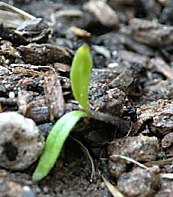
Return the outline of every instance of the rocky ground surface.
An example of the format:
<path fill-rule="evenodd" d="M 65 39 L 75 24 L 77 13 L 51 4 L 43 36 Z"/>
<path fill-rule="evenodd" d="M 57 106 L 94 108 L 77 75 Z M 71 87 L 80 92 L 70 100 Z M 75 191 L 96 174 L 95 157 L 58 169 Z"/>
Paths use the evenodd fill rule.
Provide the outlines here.
<path fill-rule="evenodd" d="M 0 197 L 59 197 L 63 196 L 88 197 L 172 197 L 173 193 L 173 62 L 173 0 L 92 0 L 88 1 L 70 0 L 59 1 L 37 0 L 5 0 L 0 2 Z M 75 128 L 66 142 L 59 159 L 49 175 L 39 183 L 33 182 L 31 176 L 37 164 L 39 155 L 43 149 L 46 137 L 57 119 L 67 112 L 80 108 L 72 95 L 69 77 L 71 62 L 76 50 L 83 43 L 89 43 L 93 60 L 93 68 L 89 91 L 90 108 L 93 112 L 89 120 L 81 120 Z"/>

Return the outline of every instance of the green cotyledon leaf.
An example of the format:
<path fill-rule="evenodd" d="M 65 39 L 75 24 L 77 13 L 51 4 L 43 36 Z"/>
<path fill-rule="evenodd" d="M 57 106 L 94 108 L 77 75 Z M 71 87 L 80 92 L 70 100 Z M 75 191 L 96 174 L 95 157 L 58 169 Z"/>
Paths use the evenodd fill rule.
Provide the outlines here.
<path fill-rule="evenodd" d="M 90 78 L 91 74 L 92 64 L 92 60 L 89 47 L 87 44 L 83 44 L 82 46 L 78 48 L 73 59 L 70 75 L 72 91 L 75 98 L 79 103 L 82 107 L 83 109 L 87 111 L 89 102 L 88 101 L 88 91 Z"/>
<path fill-rule="evenodd" d="M 39 181 L 46 177 L 47 175 L 53 167 L 60 153 L 64 143 L 70 132 L 77 122 L 82 118 L 87 116 L 87 114 L 85 112 L 81 111 L 73 111 L 66 114 L 59 119 L 53 127 L 48 136 L 46 140 L 44 149 L 40 157 L 39 162 L 32 176 L 33 181 Z"/>

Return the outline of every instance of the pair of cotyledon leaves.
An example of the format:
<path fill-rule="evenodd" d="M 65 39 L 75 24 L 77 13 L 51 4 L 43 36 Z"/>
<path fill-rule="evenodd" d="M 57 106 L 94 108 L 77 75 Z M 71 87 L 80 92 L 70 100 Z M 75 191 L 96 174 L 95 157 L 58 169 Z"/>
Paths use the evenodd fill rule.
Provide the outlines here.
<path fill-rule="evenodd" d="M 92 66 L 92 59 L 90 54 L 90 50 L 88 46 L 89 45 L 84 44 L 77 50 L 75 55 L 73 59 L 70 75 L 72 91 L 75 98 L 79 103 L 82 107 L 84 111 L 73 111 L 68 113 L 63 116 L 57 121 L 52 129 L 49 134 L 46 140 L 44 149 L 39 160 L 39 162 L 33 174 L 32 179 L 35 181 L 39 181 L 46 177 L 47 175 L 53 167 L 60 153 L 62 148 L 65 141 L 69 135 L 70 132 L 75 125 L 81 118 L 89 116 L 88 115 L 88 90 L 91 72 Z"/>

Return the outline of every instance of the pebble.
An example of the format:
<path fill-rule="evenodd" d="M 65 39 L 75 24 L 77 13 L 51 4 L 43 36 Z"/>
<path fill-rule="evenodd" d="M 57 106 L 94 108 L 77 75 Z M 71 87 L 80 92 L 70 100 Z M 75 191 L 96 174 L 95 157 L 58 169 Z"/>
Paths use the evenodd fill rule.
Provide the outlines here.
<path fill-rule="evenodd" d="M 159 135 L 163 135 L 163 136 L 169 133 L 173 130 L 173 101 L 165 100 L 160 99 L 160 100 L 152 102 L 146 105 L 142 105 L 138 110 L 138 117 L 135 127 L 137 131 L 141 131 L 141 129 L 146 127 L 148 126 L 153 133 L 157 133 Z M 146 125 L 145 127 L 143 126 Z"/>
<path fill-rule="evenodd" d="M 172 197 L 173 193 L 173 185 L 172 181 L 169 180 L 171 179 L 163 179 L 162 178 L 161 183 L 158 193 L 154 196 L 157 197 Z"/>
<path fill-rule="evenodd" d="M 39 134 L 39 131 L 36 125 L 33 120 L 24 117 L 16 112 L 3 112 L 5 113 L 0 113 L 0 166 L 6 168 L 6 169 L 17 170 L 23 170 L 29 167 L 32 163 L 36 161 L 40 155 L 43 149 L 44 145 L 44 137 Z"/>

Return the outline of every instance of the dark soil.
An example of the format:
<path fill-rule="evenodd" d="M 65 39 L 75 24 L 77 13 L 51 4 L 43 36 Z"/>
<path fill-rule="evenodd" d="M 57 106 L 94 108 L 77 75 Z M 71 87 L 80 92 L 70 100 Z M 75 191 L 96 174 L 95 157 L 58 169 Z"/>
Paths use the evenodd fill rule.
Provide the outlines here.
<path fill-rule="evenodd" d="M 41 134 L 46 138 L 56 120 L 69 111 L 79 109 L 79 105 L 74 99 L 71 91 L 69 75 L 72 59 L 76 50 L 82 43 L 86 43 L 90 46 L 93 59 L 93 68 L 89 91 L 90 107 L 92 111 L 90 119 L 80 121 L 75 128 L 66 142 L 60 157 L 52 170 L 44 180 L 38 183 L 33 182 L 31 176 L 37 164 L 37 161 L 25 170 L 12 171 L 4 168 L 0 168 L 0 197 L 35 197 L 78 196 L 87 197 L 91 196 L 100 197 L 118 196 L 137 197 L 155 197 L 173 196 L 173 170 L 172 166 L 173 158 L 173 90 L 173 4 L 172 0 L 131 0 L 85 1 L 73 0 L 60 1 L 19 0 L 7 1 L 2 1 L 31 14 L 27 23 L 21 17 L 3 18 L 4 4 L 0 5 L 0 112 L 15 111 L 34 121 L 38 127 Z M 95 166 L 95 173 L 92 177 L 92 169 L 90 155 Z M 118 189 L 119 193 L 108 187 L 109 182 Z"/>

